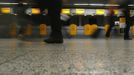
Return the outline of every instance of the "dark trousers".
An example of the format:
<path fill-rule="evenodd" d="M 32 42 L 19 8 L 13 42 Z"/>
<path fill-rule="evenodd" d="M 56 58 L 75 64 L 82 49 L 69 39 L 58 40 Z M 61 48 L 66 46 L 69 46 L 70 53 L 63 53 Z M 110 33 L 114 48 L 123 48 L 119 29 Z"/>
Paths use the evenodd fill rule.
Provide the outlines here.
<path fill-rule="evenodd" d="M 126 26 L 124 30 L 124 38 L 129 38 L 130 36 L 129 31 L 130 33 L 130 28 L 131 24 L 132 24 L 130 15 L 129 14 L 129 10 L 127 8 L 124 12 L 124 13 L 126 20 Z"/>
<path fill-rule="evenodd" d="M 54 8 L 48 8 L 48 15 L 50 20 L 51 30 L 51 37 L 62 37 L 62 34 L 61 29 L 62 29 L 60 17 L 61 9 L 61 7 L 56 7 Z"/>
<path fill-rule="evenodd" d="M 17 18 L 18 25 L 20 26 L 18 34 L 24 34 L 25 33 L 28 22 L 29 21 L 27 16 L 25 15 L 18 15 Z"/>
<path fill-rule="evenodd" d="M 21 4 L 20 4 L 16 7 L 15 8 L 15 12 L 18 14 L 16 18 L 17 18 L 17 24 L 18 24 L 20 28 L 19 29 L 18 34 L 24 34 L 25 30 L 26 30 L 26 26 L 27 26 L 29 20 L 29 16 L 25 14 L 25 11 L 28 7 Z"/>
<path fill-rule="evenodd" d="M 48 17 L 50 21 L 51 31 L 50 37 L 58 38 L 62 38 L 62 30 L 61 32 L 62 27 L 61 20 L 60 21 L 60 16 L 62 4 L 61 0 L 48 0 L 50 1 L 45 0 L 47 1 L 43 3 L 45 4 L 41 3 L 39 4 L 41 4 L 39 8 L 41 8 L 41 10 L 42 12 L 45 8 L 48 9 Z"/>
<path fill-rule="evenodd" d="M 113 16 L 109 16 L 108 21 L 110 26 L 109 27 L 107 31 L 105 36 L 108 37 L 110 37 L 111 32 L 113 27 L 114 27 L 114 17 Z"/>
<path fill-rule="evenodd" d="M 129 31 L 130 33 L 130 28 L 131 24 L 132 24 L 130 15 L 129 14 L 129 10 L 122 11 L 124 12 L 124 15 L 126 19 L 126 26 L 124 30 L 124 38 L 129 38 L 130 36 Z M 109 21 L 110 27 L 109 27 L 107 32 L 106 33 L 106 37 L 110 37 L 110 35 L 111 31 L 114 26 L 114 21 L 112 17 L 108 17 L 110 18 Z"/>

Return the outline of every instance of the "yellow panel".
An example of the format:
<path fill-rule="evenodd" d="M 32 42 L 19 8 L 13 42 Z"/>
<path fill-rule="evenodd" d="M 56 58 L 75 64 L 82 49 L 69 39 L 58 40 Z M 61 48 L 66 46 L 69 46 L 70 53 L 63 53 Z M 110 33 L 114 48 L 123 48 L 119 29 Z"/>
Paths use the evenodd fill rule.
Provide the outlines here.
<path fill-rule="evenodd" d="M 79 15 L 83 15 L 85 13 L 85 9 L 76 9 L 76 14 Z"/>
<path fill-rule="evenodd" d="M 117 15 L 119 14 L 119 10 L 115 9 L 117 10 L 114 10 L 114 14 Z"/>
<path fill-rule="evenodd" d="M 96 24 L 92 24 L 92 28 L 95 30 L 97 30 L 98 26 Z"/>
<path fill-rule="evenodd" d="M 32 35 L 33 27 L 31 24 L 28 24 L 27 28 L 26 26 L 26 30 L 25 35 L 29 36 Z"/>
<path fill-rule="evenodd" d="M 92 30 L 92 34 L 95 33 L 95 32 L 98 28 L 97 24 L 92 24 L 91 26 Z"/>
<path fill-rule="evenodd" d="M 134 35 L 134 25 L 132 25 L 131 28 L 131 34 Z"/>
<path fill-rule="evenodd" d="M 119 23 L 126 23 L 126 19 L 123 17 L 121 17 L 119 21 L 121 22 Z"/>
<path fill-rule="evenodd" d="M 40 32 L 40 36 L 44 36 L 47 35 L 47 25 L 45 24 L 41 24 L 39 27 Z"/>
<path fill-rule="evenodd" d="M 105 10 L 103 9 L 97 9 L 96 12 L 97 15 L 104 15 L 105 14 Z"/>
<path fill-rule="evenodd" d="M 40 14 L 41 12 L 39 8 L 32 8 L 32 14 Z"/>
<path fill-rule="evenodd" d="M 77 35 L 77 25 L 75 24 L 71 24 L 70 27 L 70 35 L 73 36 Z"/>
<path fill-rule="evenodd" d="M 70 9 L 62 9 L 62 14 L 70 14 Z"/>
<path fill-rule="evenodd" d="M 1 8 L 1 12 L 5 14 L 7 14 L 11 13 L 11 8 Z"/>
<path fill-rule="evenodd" d="M 104 26 L 104 31 L 107 32 L 110 26 L 111 25 L 107 24 Z"/>
<path fill-rule="evenodd" d="M 16 23 L 12 23 L 11 25 L 11 29 L 9 33 L 10 33 L 11 37 L 16 37 L 17 35 L 17 27 Z"/>
<path fill-rule="evenodd" d="M 98 28 L 99 27 L 95 24 L 91 25 L 90 24 L 86 24 L 85 26 L 84 24 L 84 35 L 91 35 L 95 33 L 95 32 Z"/>
<path fill-rule="evenodd" d="M 91 31 L 91 25 L 90 24 L 86 24 L 85 26 L 84 24 L 84 35 L 91 35 L 92 34 Z"/>

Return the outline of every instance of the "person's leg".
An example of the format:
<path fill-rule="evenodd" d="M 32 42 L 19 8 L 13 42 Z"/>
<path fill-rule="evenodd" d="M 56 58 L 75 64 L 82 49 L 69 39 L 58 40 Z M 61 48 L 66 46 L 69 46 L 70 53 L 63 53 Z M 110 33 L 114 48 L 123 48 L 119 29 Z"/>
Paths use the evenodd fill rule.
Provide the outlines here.
<path fill-rule="evenodd" d="M 61 33 L 62 26 L 60 18 L 60 15 L 61 7 L 59 7 L 55 8 L 49 9 L 49 11 L 48 15 L 51 21 L 51 33 L 50 37 L 61 38 L 62 38 L 62 31 Z"/>
<path fill-rule="evenodd" d="M 24 35 L 26 28 L 26 24 L 27 26 L 26 21 L 24 18 L 24 16 L 19 16 L 18 19 L 18 23 L 20 26 L 18 34 L 20 35 Z"/>
<path fill-rule="evenodd" d="M 112 27 L 111 23 L 107 31 L 105 36 L 107 37 L 105 38 L 109 38 L 112 30 L 113 25 Z"/>
<path fill-rule="evenodd" d="M 62 6 L 61 2 L 58 2 L 52 5 L 53 6 L 48 7 L 48 15 L 50 20 L 51 30 L 50 37 L 48 39 L 44 40 L 46 43 L 63 43 L 63 38 L 61 28 L 62 30 L 62 26 L 60 18 L 61 8 L 61 4 Z"/>
<path fill-rule="evenodd" d="M 110 25 L 108 29 L 108 31 L 107 31 L 105 36 L 108 38 L 109 38 L 113 27 L 114 27 L 114 19 L 112 15 L 110 18 L 109 16 L 109 25 Z"/>
<path fill-rule="evenodd" d="M 124 30 L 124 39 L 127 40 L 131 40 L 129 32 L 130 32 L 131 20 L 130 16 L 129 15 L 129 11 L 127 11 L 129 10 L 125 11 L 126 22 L 126 26 Z"/>

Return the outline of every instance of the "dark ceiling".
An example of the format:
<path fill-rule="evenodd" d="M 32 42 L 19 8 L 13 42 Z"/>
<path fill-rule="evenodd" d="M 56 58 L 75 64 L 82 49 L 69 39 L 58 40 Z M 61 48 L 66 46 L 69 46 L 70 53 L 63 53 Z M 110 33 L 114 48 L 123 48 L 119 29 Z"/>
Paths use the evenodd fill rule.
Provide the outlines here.
<path fill-rule="evenodd" d="M 69 0 L 65 3 L 69 4 L 72 3 L 70 4 L 79 3 L 100 3 L 105 4 L 109 3 L 109 0 Z M 119 3 L 116 1 L 125 1 L 123 0 L 111 0 L 114 1 L 115 3 Z M 133 3 L 134 5 L 134 0 L 130 0 L 132 5 Z"/>
<path fill-rule="evenodd" d="M 70 3 L 74 4 L 72 3 L 107 3 L 107 0 L 72 0 L 67 2 L 68 4 Z"/>
<path fill-rule="evenodd" d="M 105 4 L 109 3 L 109 0 L 67 0 L 67 2 L 63 4 L 68 4 L 81 3 L 100 3 Z M 21 1 L 30 2 L 34 2 L 34 0 L 4 0 L 0 0 L 0 2 L 16 2 L 17 1 L 17 2 Z M 121 1 L 125 1 L 123 0 L 110 0 L 112 1 L 116 1 L 114 2 Z M 130 0 L 132 1 L 132 4 L 134 4 L 134 0 Z"/>

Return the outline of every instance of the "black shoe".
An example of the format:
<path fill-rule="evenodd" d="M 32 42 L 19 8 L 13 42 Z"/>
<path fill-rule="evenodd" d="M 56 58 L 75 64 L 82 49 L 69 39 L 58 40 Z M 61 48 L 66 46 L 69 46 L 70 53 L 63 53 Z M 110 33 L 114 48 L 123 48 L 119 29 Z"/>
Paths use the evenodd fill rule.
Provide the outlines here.
<path fill-rule="evenodd" d="M 106 40 L 110 39 L 110 36 L 105 35 L 105 39 L 108 39 Z"/>
<path fill-rule="evenodd" d="M 130 38 L 124 38 L 124 40 L 132 40 L 132 38 L 128 37 Z"/>
<path fill-rule="evenodd" d="M 49 39 L 45 39 L 44 42 L 52 44 L 51 43 L 53 44 L 54 43 L 60 43 L 58 44 L 63 43 L 63 38 L 47 38 Z"/>
<path fill-rule="evenodd" d="M 108 40 L 111 38 L 109 37 L 104 38 L 107 40 Z"/>
<path fill-rule="evenodd" d="M 18 34 L 17 38 L 20 39 L 20 40 L 24 38 L 24 35 L 22 34 Z"/>

